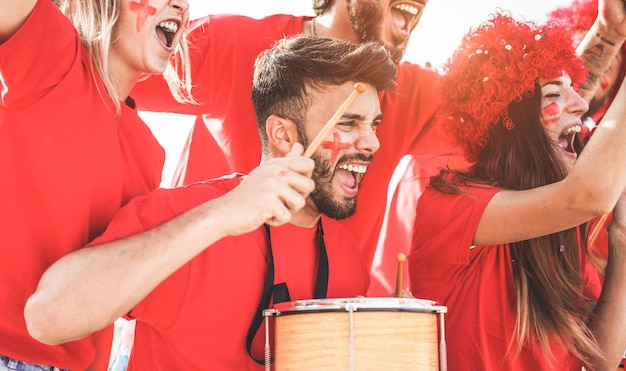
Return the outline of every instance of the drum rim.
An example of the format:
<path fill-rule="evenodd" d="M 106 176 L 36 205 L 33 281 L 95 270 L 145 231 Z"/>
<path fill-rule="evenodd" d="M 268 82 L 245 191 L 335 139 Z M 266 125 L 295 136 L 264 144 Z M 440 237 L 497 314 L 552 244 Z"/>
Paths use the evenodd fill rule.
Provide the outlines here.
<path fill-rule="evenodd" d="M 409 312 L 440 313 L 447 313 L 447 307 L 439 305 L 436 301 L 424 299 L 412 298 L 406 298 L 379 297 L 375 298 L 336 298 L 299 300 L 275 304 L 274 309 L 266 310 L 263 315 L 281 315 L 302 313 L 309 312 L 330 312 L 359 311 L 386 311 Z"/>

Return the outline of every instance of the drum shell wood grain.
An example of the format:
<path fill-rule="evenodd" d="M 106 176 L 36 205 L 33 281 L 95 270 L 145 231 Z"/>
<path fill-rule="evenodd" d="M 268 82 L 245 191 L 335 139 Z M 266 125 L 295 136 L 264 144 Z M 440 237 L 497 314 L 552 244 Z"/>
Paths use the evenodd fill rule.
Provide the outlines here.
<path fill-rule="evenodd" d="M 352 312 L 354 349 L 350 350 L 350 313 L 346 311 L 306 312 L 276 316 L 275 321 L 275 371 L 291 370 L 350 370 L 350 354 L 353 354 L 354 370 L 439 370 L 437 314 L 433 312 L 393 311 L 385 310 L 378 311 L 369 309 Z"/>

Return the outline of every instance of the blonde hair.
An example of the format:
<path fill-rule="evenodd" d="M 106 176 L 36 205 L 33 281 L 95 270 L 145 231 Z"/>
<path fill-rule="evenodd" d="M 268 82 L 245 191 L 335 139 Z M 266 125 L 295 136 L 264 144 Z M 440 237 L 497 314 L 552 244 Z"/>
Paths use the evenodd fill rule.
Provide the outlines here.
<path fill-rule="evenodd" d="M 105 88 L 108 98 L 114 106 L 117 114 L 120 114 L 122 97 L 118 95 L 117 88 L 108 65 L 109 53 L 112 42 L 113 29 L 118 20 L 120 12 L 120 0 L 97 0 L 93 1 L 81 0 L 54 0 L 60 11 L 68 17 L 76 29 L 92 60 L 92 76 L 97 72 Z M 172 94 L 177 101 L 183 103 L 195 103 L 191 93 L 191 79 L 188 46 L 184 36 L 178 43 L 174 57 L 170 61 L 163 74 Z"/>

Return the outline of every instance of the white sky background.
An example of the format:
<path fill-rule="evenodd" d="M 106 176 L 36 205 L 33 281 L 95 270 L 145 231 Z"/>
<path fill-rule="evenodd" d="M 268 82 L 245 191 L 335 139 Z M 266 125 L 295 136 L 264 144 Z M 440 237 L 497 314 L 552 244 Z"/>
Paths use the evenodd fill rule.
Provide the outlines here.
<path fill-rule="evenodd" d="M 487 19 L 498 7 L 510 11 L 515 16 L 541 22 L 545 20 L 547 13 L 556 7 L 568 4 L 571 0 L 479 0 L 475 1 L 461 0 L 429 0 L 419 24 L 413 32 L 404 59 L 422 65 L 428 60 L 436 67 L 444 63 L 451 54 L 470 27 L 476 26 Z M 208 14 L 241 14 L 256 18 L 279 13 L 299 15 L 313 15 L 312 0 L 189 0 L 191 19 L 199 18 Z M 169 114 L 157 114 L 143 112 L 142 116 L 149 125 L 167 152 L 163 175 L 163 186 L 169 186 L 172 173 L 182 150 L 182 146 L 192 127 L 193 117 Z"/>

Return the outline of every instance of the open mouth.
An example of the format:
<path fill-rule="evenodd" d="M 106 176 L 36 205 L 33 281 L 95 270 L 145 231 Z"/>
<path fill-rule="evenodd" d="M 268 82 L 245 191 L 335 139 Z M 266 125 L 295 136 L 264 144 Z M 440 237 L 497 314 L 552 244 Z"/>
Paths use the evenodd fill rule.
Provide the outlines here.
<path fill-rule="evenodd" d="M 173 21 L 164 21 L 159 23 L 159 24 L 156 28 L 157 35 L 161 42 L 169 48 L 171 48 L 173 43 L 174 38 L 179 28 L 178 23 Z"/>
<path fill-rule="evenodd" d="M 582 128 L 581 125 L 575 125 L 570 127 L 563 131 L 563 133 L 559 137 L 558 141 L 558 145 L 564 150 L 569 153 L 575 154 L 576 152 L 574 144 L 577 134 L 580 133 Z"/>
<path fill-rule="evenodd" d="M 417 21 L 417 19 L 422 9 L 421 3 L 420 5 L 412 1 L 402 1 L 404 2 L 399 2 L 393 5 L 391 9 L 392 17 L 397 28 L 408 34 Z"/>
<path fill-rule="evenodd" d="M 346 188 L 350 190 L 357 190 L 359 185 L 363 178 L 363 177 L 367 170 L 367 165 L 353 164 L 347 164 L 345 163 L 338 166 L 336 172 L 337 178 L 341 184 Z"/>

